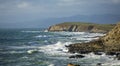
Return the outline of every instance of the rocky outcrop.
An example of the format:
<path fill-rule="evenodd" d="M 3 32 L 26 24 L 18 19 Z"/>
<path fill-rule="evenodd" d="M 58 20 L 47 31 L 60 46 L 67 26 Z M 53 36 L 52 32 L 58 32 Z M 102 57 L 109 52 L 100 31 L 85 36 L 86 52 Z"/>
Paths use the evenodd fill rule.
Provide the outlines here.
<path fill-rule="evenodd" d="M 102 37 L 102 39 L 106 48 L 104 49 L 107 51 L 120 51 L 120 23 L 118 23 L 117 26 L 115 26 L 109 33 L 108 32 L 106 36 Z"/>
<path fill-rule="evenodd" d="M 104 51 L 104 46 L 101 40 L 95 40 L 93 41 L 92 41 L 88 43 L 82 43 L 72 44 L 68 46 L 69 52 L 74 53 L 89 54 L 87 53 L 94 52 L 99 52 L 97 51 L 101 52 Z"/>
<path fill-rule="evenodd" d="M 66 66 L 79 66 L 81 65 L 77 65 L 70 63 Z"/>
<path fill-rule="evenodd" d="M 68 58 L 84 58 L 86 56 L 80 55 L 73 55 Z"/>
<path fill-rule="evenodd" d="M 119 58 L 120 52 L 120 23 L 118 23 L 113 29 L 104 36 L 102 37 L 99 38 L 101 39 L 96 40 L 86 43 L 82 43 L 72 44 L 68 46 L 67 46 L 69 50 L 69 52 L 74 53 L 76 52 L 81 53 L 97 52 L 105 52 L 111 55 L 111 53 L 116 55 L 117 54 L 118 54 L 118 58 Z"/>
<path fill-rule="evenodd" d="M 100 24 L 86 23 L 82 23 L 78 22 L 80 23 L 76 22 L 78 23 L 74 22 L 69 23 L 71 22 L 66 22 L 64 23 L 63 23 L 51 26 L 48 28 L 48 31 L 53 31 L 51 32 L 58 31 L 64 31 L 77 32 L 100 32 L 104 33 L 107 32 L 112 29 L 115 25 L 113 24 L 105 24 L 107 25 L 103 24 L 105 25 Z"/>

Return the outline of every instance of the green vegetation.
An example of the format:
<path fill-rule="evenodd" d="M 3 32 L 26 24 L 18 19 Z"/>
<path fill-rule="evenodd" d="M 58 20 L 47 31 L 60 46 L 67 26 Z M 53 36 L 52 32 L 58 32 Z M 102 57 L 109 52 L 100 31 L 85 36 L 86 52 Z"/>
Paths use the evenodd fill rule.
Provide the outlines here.
<path fill-rule="evenodd" d="M 85 32 L 83 31 L 87 32 L 85 31 L 90 32 L 104 32 L 102 33 L 110 31 L 115 25 L 116 24 L 98 24 L 94 23 L 82 22 L 65 22 L 63 23 L 57 24 L 53 26 L 52 26 L 47 30 L 52 31 L 67 31 L 76 32 L 80 32 L 82 31 Z"/>
<path fill-rule="evenodd" d="M 65 23 L 57 24 L 58 25 L 94 25 L 95 23 L 83 22 L 63 22 Z"/>

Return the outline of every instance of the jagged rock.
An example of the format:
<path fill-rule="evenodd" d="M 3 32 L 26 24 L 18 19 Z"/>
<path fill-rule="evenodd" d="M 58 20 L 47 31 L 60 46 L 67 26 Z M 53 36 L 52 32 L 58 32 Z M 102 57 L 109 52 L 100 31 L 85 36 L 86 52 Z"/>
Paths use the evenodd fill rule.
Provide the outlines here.
<path fill-rule="evenodd" d="M 68 46 L 67 46 L 69 50 L 69 52 L 73 52 L 71 53 L 76 52 L 80 53 L 83 52 L 85 53 L 90 52 L 104 52 L 109 55 L 116 55 L 116 52 L 120 52 L 120 23 L 118 23 L 113 29 L 104 36 L 102 37 L 99 38 L 101 39 L 91 41 L 91 42 L 86 43 L 82 43 L 72 44 Z M 120 59 L 120 57 L 117 58 Z"/>
<path fill-rule="evenodd" d="M 105 46 L 106 46 L 105 50 L 108 51 L 114 52 L 115 51 L 120 51 L 120 23 L 119 23 L 108 33 L 107 34 L 107 35 L 102 38 L 103 41 Z"/>
<path fill-rule="evenodd" d="M 80 55 L 73 55 L 68 58 L 84 58 L 86 56 Z"/>

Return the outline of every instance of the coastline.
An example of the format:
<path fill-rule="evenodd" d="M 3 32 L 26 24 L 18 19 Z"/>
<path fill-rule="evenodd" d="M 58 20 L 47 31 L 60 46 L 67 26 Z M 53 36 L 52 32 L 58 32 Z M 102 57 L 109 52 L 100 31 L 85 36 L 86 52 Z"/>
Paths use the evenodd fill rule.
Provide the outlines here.
<path fill-rule="evenodd" d="M 113 29 L 104 36 L 99 38 L 99 39 L 91 41 L 86 43 L 82 43 L 72 44 L 66 47 L 68 48 L 70 53 L 80 53 L 80 55 L 83 54 L 88 54 L 93 52 L 95 55 L 103 55 L 101 54 L 105 53 L 105 55 L 114 56 L 114 59 L 120 60 L 120 23 L 118 23 Z M 76 54 L 75 59 L 77 56 Z M 78 57 L 81 58 L 83 57 Z M 99 65 L 101 66 L 101 64 Z"/>
<path fill-rule="evenodd" d="M 99 37 L 99 39 L 90 41 L 90 42 L 83 43 L 79 43 L 71 44 L 67 46 L 64 46 L 68 48 L 68 52 L 71 53 L 75 54 L 74 53 L 77 55 L 73 55 L 68 58 L 84 58 L 85 57 L 84 54 L 88 54 L 92 53 L 96 55 L 103 55 L 101 54 L 105 53 L 105 55 L 111 56 L 115 56 L 113 58 L 117 60 L 120 60 L 120 41 L 119 43 L 120 39 L 120 34 L 119 36 L 120 32 L 120 23 L 118 23 L 113 29 L 108 32 L 107 32 L 105 36 Z M 48 31 L 55 32 L 56 30 L 52 30 L 53 31 L 50 30 L 51 26 L 48 30 Z M 58 26 L 57 29 L 60 29 Z M 99 32 L 102 33 L 106 33 L 104 32 Z M 75 65 L 73 64 L 73 66 L 77 66 Z M 60 30 L 61 33 L 61 31 L 62 31 L 64 30 Z M 57 30 L 57 31 L 59 32 L 59 30 Z M 70 65 L 69 63 L 68 66 Z M 101 63 L 100 64 L 101 66 Z"/>

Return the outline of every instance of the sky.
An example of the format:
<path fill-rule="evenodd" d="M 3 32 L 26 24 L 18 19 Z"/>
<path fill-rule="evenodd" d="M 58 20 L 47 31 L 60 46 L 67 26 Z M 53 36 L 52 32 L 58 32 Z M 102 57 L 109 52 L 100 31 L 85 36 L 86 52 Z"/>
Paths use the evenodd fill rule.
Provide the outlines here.
<path fill-rule="evenodd" d="M 67 17 L 77 15 L 86 15 L 103 14 L 120 14 L 119 11 L 120 13 L 120 0 L 0 0 L 0 28 L 23 28 L 21 27 L 26 28 L 33 28 L 35 27 L 37 23 L 35 22 L 34 21 L 46 19 L 51 18 L 56 18 Z M 40 23 L 42 22 L 39 22 L 39 26 L 43 25 L 41 24 Z M 46 23 L 47 25 L 47 22 Z"/>

